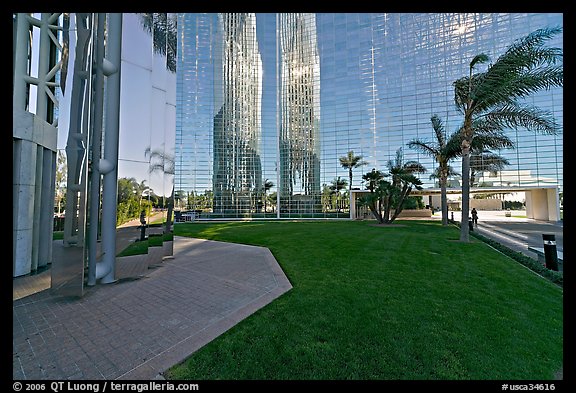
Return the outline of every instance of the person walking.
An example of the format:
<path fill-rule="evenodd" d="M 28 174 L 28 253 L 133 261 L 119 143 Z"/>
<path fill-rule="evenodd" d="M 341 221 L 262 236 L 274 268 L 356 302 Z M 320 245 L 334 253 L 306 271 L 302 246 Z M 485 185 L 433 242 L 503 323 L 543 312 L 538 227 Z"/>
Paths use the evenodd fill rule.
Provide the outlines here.
<path fill-rule="evenodd" d="M 474 207 L 471 212 L 473 224 L 476 226 L 477 226 L 478 218 L 478 214 L 476 209 Z"/>

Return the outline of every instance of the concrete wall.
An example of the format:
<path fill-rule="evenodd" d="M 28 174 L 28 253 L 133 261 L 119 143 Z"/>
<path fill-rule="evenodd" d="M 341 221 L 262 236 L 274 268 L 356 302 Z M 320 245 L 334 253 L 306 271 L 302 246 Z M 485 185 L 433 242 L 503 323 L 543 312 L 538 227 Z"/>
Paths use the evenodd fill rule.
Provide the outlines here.
<path fill-rule="evenodd" d="M 430 209 L 405 209 L 401 211 L 401 212 L 398 216 L 399 218 L 408 217 L 429 217 L 429 219 L 432 215 L 432 213 Z"/>
<path fill-rule="evenodd" d="M 526 192 L 526 213 L 528 218 L 547 221 L 560 221 L 560 215 L 558 191 L 557 187 L 552 188 L 535 189 Z"/>
<path fill-rule="evenodd" d="M 474 199 L 470 199 L 470 209 L 475 208 L 478 210 L 502 210 L 502 201 L 499 199 L 476 199 L 472 198 Z"/>
<path fill-rule="evenodd" d="M 57 136 L 57 129 L 32 113 L 14 108 L 13 113 L 13 277 L 27 274 L 51 262 L 52 254 L 52 235 L 54 191 L 55 161 Z"/>

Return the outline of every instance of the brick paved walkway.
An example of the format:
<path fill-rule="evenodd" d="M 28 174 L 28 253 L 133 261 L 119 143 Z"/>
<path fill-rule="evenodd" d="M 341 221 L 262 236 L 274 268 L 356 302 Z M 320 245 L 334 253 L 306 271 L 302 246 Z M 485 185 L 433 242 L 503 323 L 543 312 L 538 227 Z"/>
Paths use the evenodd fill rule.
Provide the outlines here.
<path fill-rule="evenodd" d="M 176 237 L 174 244 L 174 259 L 165 259 L 161 265 L 149 270 L 147 275 L 137 280 L 120 280 L 115 284 L 91 286 L 82 298 L 56 297 L 46 290 L 13 301 L 13 380 L 49 379 L 54 380 L 77 379 L 118 379 L 147 380 L 161 377 L 161 373 L 171 366 L 183 360 L 195 351 L 288 290 L 292 287 L 269 250 L 265 248 L 204 240 Z"/>

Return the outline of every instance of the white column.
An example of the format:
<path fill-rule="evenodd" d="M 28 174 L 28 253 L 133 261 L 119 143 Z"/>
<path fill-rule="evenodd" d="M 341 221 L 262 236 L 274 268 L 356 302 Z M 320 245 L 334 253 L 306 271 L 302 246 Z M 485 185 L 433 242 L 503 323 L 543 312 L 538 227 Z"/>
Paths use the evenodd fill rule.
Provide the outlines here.
<path fill-rule="evenodd" d="M 553 221 L 559 221 L 560 219 L 559 196 L 559 192 L 557 187 L 549 189 L 546 190 L 547 200 L 548 220 Z"/>

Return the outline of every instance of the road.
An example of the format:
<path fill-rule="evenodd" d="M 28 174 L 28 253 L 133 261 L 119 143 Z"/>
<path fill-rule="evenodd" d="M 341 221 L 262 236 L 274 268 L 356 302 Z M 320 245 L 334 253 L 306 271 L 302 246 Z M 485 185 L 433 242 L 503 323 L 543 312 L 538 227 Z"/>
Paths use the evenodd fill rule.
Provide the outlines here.
<path fill-rule="evenodd" d="M 478 211 L 478 227 L 474 228 L 478 233 L 502 243 L 512 249 L 523 253 L 533 258 L 536 257 L 535 253 L 528 250 L 528 247 L 543 247 L 543 234 L 551 234 L 555 235 L 557 251 L 563 252 L 563 221 L 555 222 L 543 221 L 525 218 L 525 211 L 511 211 L 512 217 L 506 217 L 504 211 Z M 454 219 L 459 222 L 461 217 L 460 212 L 454 212 Z M 439 217 L 439 212 L 434 215 Z M 453 212 L 448 212 L 450 216 Z"/>

